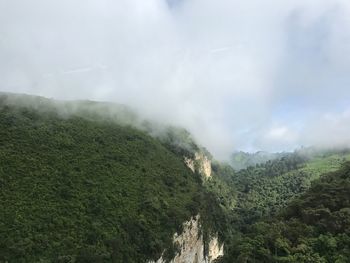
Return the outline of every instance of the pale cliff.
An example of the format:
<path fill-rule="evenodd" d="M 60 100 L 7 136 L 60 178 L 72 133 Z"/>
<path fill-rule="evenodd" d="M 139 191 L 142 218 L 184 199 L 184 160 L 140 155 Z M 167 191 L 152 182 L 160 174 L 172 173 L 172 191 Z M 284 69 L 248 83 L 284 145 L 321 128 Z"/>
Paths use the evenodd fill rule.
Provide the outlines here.
<path fill-rule="evenodd" d="M 185 157 L 184 159 L 185 163 L 192 171 L 193 172 L 197 172 L 203 176 L 205 180 L 211 178 L 212 169 L 211 168 L 211 160 L 202 152 L 196 152 L 193 159 L 191 158 Z"/>
<path fill-rule="evenodd" d="M 179 252 L 175 256 L 169 263 L 210 263 L 220 257 L 224 255 L 224 245 L 219 243 L 217 235 L 212 237 L 209 242 L 208 247 L 208 252 L 205 256 L 204 247 L 204 242 L 203 237 L 200 230 L 201 226 L 200 225 L 199 214 L 197 216 L 188 221 L 183 224 L 183 232 L 179 235 L 175 232 L 173 241 L 175 246 L 179 248 Z M 147 263 L 166 263 L 162 256 L 156 261 L 150 261 Z"/>

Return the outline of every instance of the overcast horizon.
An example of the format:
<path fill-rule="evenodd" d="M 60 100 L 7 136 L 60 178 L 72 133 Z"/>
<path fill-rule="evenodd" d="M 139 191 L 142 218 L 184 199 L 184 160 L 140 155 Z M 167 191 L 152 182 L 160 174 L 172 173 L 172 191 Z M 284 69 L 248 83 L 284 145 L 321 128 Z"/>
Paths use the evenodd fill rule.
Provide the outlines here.
<path fill-rule="evenodd" d="M 141 113 L 147 118 L 182 126 L 190 131 L 199 142 L 206 147 L 219 159 L 224 159 L 234 151 L 289 151 L 302 146 L 350 146 L 350 2 L 343 0 L 288 0 L 283 2 L 275 0 L 258 1 L 200 0 L 117 0 L 58 1 L 38 0 L 27 1 L 13 0 L 0 0 L 0 91 L 31 94 L 58 99 L 83 99 L 108 101 L 129 105 Z"/>

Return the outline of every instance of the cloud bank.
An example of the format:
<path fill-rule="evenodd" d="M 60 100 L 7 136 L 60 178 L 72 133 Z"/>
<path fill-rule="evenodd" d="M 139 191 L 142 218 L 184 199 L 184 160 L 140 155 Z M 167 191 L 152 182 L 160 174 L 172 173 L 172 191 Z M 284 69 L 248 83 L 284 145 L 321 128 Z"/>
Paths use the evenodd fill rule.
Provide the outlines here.
<path fill-rule="evenodd" d="M 268 0 L 264 1 L 198 0 L 83 0 L 70 1 L 40 0 L 25 1 L 17 0 L 0 0 L 0 90 L 34 94 L 61 99 L 83 99 L 106 100 L 131 105 L 147 117 L 183 126 L 191 131 L 201 144 L 205 146 L 218 158 L 225 158 L 234 150 L 267 150 L 271 151 L 288 150 L 301 145 L 350 145 L 350 2 L 345 0 Z"/>

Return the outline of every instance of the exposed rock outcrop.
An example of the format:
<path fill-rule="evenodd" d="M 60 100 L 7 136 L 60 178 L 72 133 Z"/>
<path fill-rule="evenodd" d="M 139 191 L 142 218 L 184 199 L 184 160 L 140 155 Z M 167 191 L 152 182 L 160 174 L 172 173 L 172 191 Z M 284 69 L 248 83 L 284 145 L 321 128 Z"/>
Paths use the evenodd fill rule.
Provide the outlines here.
<path fill-rule="evenodd" d="M 202 152 L 196 152 L 193 159 L 186 157 L 184 159 L 185 163 L 193 172 L 197 172 L 203 176 L 205 180 L 211 178 L 212 169 L 211 168 L 211 160 Z"/>
<path fill-rule="evenodd" d="M 199 215 L 189 220 L 183 224 L 183 233 L 179 235 L 176 233 L 174 236 L 174 243 L 180 250 L 170 262 L 171 263 L 210 263 L 224 254 L 224 245 L 219 243 L 217 236 L 213 237 L 209 242 L 208 251 L 208 255 L 204 255 L 204 245 L 203 236 L 201 235 L 200 228 Z M 147 263 L 166 263 L 162 256 L 161 258 L 156 261 L 150 261 Z"/>
<path fill-rule="evenodd" d="M 194 160 L 190 158 L 184 157 L 184 161 L 187 167 L 188 167 L 194 174 L 196 170 L 195 169 L 195 162 Z"/>

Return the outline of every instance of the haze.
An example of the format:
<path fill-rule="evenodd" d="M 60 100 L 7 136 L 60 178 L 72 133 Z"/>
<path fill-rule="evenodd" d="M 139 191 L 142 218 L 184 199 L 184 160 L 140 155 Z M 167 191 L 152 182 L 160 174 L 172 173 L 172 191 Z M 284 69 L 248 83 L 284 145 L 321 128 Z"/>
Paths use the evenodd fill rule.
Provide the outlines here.
<path fill-rule="evenodd" d="M 59 0 L 0 0 L 0 91 L 25 93 L 61 99 L 86 99 L 112 101 L 128 105 L 136 109 L 146 117 L 185 127 L 219 159 L 224 159 L 235 150 L 248 150 L 287 151 L 303 145 L 338 146 L 350 146 L 350 2 L 345 0 L 268 0 L 264 1 L 200 0 L 117 0 Z"/>

